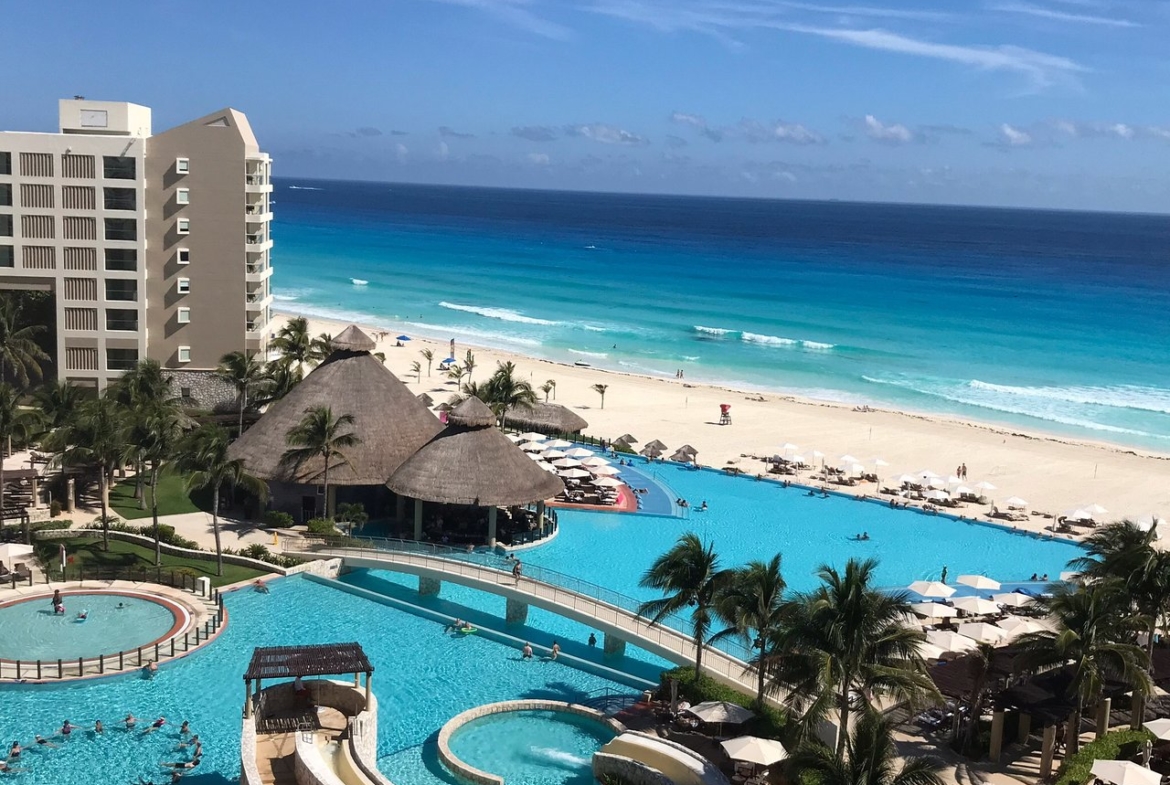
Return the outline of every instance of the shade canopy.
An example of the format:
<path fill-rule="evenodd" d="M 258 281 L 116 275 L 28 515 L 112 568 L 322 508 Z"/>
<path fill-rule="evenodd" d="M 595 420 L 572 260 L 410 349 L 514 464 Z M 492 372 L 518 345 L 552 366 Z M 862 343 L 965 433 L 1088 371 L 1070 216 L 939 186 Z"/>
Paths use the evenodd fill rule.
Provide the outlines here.
<path fill-rule="evenodd" d="M 1170 739 L 1170 719 L 1163 718 L 1144 723 L 1143 727 L 1152 733 L 1160 740 Z"/>
<path fill-rule="evenodd" d="M 638 453 L 645 457 L 655 458 L 662 455 L 662 450 L 651 446 L 647 445 Z"/>
<path fill-rule="evenodd" d="M 999 610 L 998 605 L 993 601 L 974 596 L 966 596 L 957 598 L 952 601 L 952 605 L 956 608 L 969 613 L 978 614 L 996 614 Z"/>
<path fill-rule="evenodd" d="M 755 716 L 754 712 L 736 704 L 724 701 L 708 701 L 689 707 L 686 711 L 704 722 L 711 723 L 739 724 L 747 721 Z"/>
<path fill-rule="evenodd" d="M 402 464 L 386 484 L 395 493 L 424 501 L 477 506 L 504 506 L 528 504 L 552 498 L 563 490 L 563 483 L 531 460 L 496 428 L 493 412 L 477 398 L 469 397 L 449 413 L 447 428 L 433 438 Z"/>
<path fill-rule="evenodd" d="M 0 561 L 11 566 L 14 560 L 17 559 L 30 557 L 34 552 L 34 546 L 15 543 L 5 543 L 0 545 Z"/>
<path fill-rule="evenodd" d="M 944 604 L 931 602 L 923 602 L 921 603 L 914 603 L 909 606 L 913 612 L 929 618 L 948 618 L 957 616 L 958 612 L 955 608 Z"/>
<path fill-rule="evenodd" d="M 1022 635 L 1042 631 L 1046 629 L 1043 625 L 1033 620 L 1015 616 L 1011 616 L 998 622 L 997 626 L 1005 632 L 1008 640 L 1013 639 Z"/>
<path fill-rule="evenodd" d="M 1093 762 L 1090 773 L 1103 781 L 1117 785 L 1159 785 L 1162 777 L 1159 773 L 1128 760 L 1107 760 L 1099 759 Z"/>
<path fill-rule="evenodd" d="M 751 736 L 745 736 L 723 741 L 721 745 L 731 759 L 763 766 L 769 766 L 786 758 L 788 754 L 786 750 L 779 741 Z"/>
<path fill-rule="evenodd" d="M 282 399 L 273 403 L 258 421 L 230 446 L 230 457 L 242 460 L 250 473 L 264 480 L 304 484 L 320 484 L 326 465 L 319 455 L 294 465 L 283 459 L 289 448 L 287 433 L 300 423 L 308 410 L 322 406 L 329 407 L 334 417 L 352 415 L 354 424 L 341 430 L 355 435 L 362 441 L 344 451 L 347 462 L 335 458 L 330 467 L 330 484 L 346 486 L 381 485 L 424 444 L 442 430 L 442 424 L 410 390 L 370 352 L 375 343 L 352 325 L 333 340 L 333 352 Z"/>
<path fill-rule="evenodd" d="M 607 459 L 597 456 L 594 456 L 583 459 L 580 463 L 584 466 L 593 467 L 609 467 L 609 462 Z"/>
<path fill-rule="evenodd" d="M 583 469 L 577 468 L 569 468 L 565 469 L 559 469 L 557 472 L 559 476 L 570 479 L 583 479 L 591 476 L 589 472 Z"/>
<path fill-rule="evenodd" d="M 966 623 L 958 625 L 957 632 L 961 635 L 968 637 L 979 642 L 993 644 L 998 643 L 1008 637 L 1008 632 L 997 626 L 982 622 L 980 623 Z"/>
<path fill-rule="evenodd" d="M 685 444 L 676 450 L 676 452 L 681 453 L 685 453 L 693 456 L 697 456 L 697 450 L 692 446 L 688 444 Z"/>
<path fill-rule="evenodd" d="M 355 642 L 255 648 L 244 678 L 248 680 L 365 673 L 370 674 L 374 669 L 360 644 Z"/>
<path fill-rule="evenodd" d="M 554 439 L 546 442 L 546 446 L 552 449 L 563 450 L 563 449 L 572 447 L 573 443 L 567 440 L 561 439 Z"/>
<path fill-rule="evenodd" d="M 655 439 L 643 446 L 646 448 L 661 450 L 663 451 L 667 449 L 667 445 L 659 440 Z"/>
<path fill-rule="evenodd" d="M 593 474 L 597 476 L 614 476 L 620 473 L 620 470 L 612 466 L 605 465 L 599 466 L 592 466 L 586 465 L 586 468 Z"/>
<path fill-rule="evenodd" d="M 618 436 L 615 441 L 619 441 L 624 442 L 628 444 L 633 444 L 638 443 L 638 439 L 632 435 L 628 433 Z"/>
<path fill-rule="evenodd" d="M 669 458 L 670 461 L 680 463 L 689 463 L 693 461 L 695 457 L 694 454 L 685 452 L 681 450 L 676 450 Z"/>
<path fill-rule="evenodd" d="M 418 395 L 417 397 L 423 404 L 429 408 L 434 405 L 434 400 L 428 393 L 424 392 Z"/>
<path fill-rule="evenodd" d="M 1023 607 L 1029 605 L 1034 601 L 1033 598 L 1019 592 L 1009 592 L 991 595 L 991 601 L 1001 606 L 1016 607 Z"/>
<path fill-rule="evenodd" d="M 543 434 L 538 432 L 530 431 L 520 435 L 520 440 L 526 442 L 543 442 L 548 438 Z"/>
<path fill-rule="evenodd" d="M 1015 495 L 1004 500 L 1004 505 L 1010 509 L 1025 509 L 1029 504 L 1026 500 L 1016 496 Z"/>
<path fill-rule="evenodd" d="M 923 597 L 931 597 L 946 598 L 955 593 L 955 589 L 943 583 L 936 581 L 927 581 L 923 580 L 913 582 L 908 586 L 908 590 Z"/>
<path fill-rule="evenodd" d="M 579 459 L 594 457 L 594 453 L 587 449 L 581 447 L 577 447 L 567 450 L 566 451 L 566 456 Z"/>
<path fill-rule="evenodd" d="M 519 406 L 509 409 L 505 416 L 509 426 L 527 428 L 554 433 L 570 434 L 579 432 L 588 427 L 588 422 L 576 413 L 564 406 L 557 404 L 539 402 L 530 406 Z"/>
<path fill-rule="evenodd" d="M 619 487 L 625 483 L 613 477 L 598 477 L 592 481 L 592 485 L 599 487 Z"/>
<path fill-rule="evenodd" d="M 985 576 L 979 575 L 960 575 L 956 580 L 957 583 L 972 587 L 981 590 L 996 590 L 1002 587 L 1000 583 Z"/>
<path fill-rule="evenodd" d="M 977 648 L 978 643 L 973 639 L 951 631 L 931 630 L 927 632 L 927 642 L 950 652 L 959 652 L 968 651 Z"/>

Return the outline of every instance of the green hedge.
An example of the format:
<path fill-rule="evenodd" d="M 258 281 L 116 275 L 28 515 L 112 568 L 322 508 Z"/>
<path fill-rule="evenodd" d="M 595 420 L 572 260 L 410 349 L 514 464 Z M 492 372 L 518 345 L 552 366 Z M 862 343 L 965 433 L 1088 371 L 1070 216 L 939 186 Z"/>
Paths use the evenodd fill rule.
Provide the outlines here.
<path fill-rule="evenodd" d="M 757 716 L 743 725 L 744 734 L 777 739 L 782 738 L 787 723 L 785 712 L 770 706 L 754 707 L 755 697 L 717 682 L 704 674 L 696 679 L 694 668 L 690 666 L 684 666 L 665 671 L 660 676 L 659 698 L 665 700 L 670 699 L 670 679 L 677 679 L 679 684 L 678 689 L 680 700 L 685 699 L 694 704 L 709 701 L 725 701 L 752 708 Z"/>
<path fill-rule="evenodd" d="M 1126 729 L 1112 732 L 1081 747 L 1076 754 L 1067 758 L 1058 770 L 1055 785 L 1081 785 L 1091 778 L 1091 768 L 1095 760 L 1115 760 L 1140 752 L 1146 740 L 1154 737 L 1148 730 L 1130 730 Z"/>

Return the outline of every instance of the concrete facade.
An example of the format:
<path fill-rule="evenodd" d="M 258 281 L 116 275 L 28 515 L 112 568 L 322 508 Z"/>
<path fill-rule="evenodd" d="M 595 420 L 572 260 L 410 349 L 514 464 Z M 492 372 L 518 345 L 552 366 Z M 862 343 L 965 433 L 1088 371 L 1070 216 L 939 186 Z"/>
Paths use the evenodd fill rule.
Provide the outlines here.
<path fill-rule="evenodd" d="M 150 109 L 136 104 L 72 99 L 60 101 L 58 133 L 0 132 L 0 289 L 40 290 L 54 293 L 56 317 L 55 365 L 59 379 L 99 389 L 143 358 L 154 358 L 170 369 L 210 370 L 223 354 L 240 349 L 264 353 L 269 332 L 270 166 L 243 114 L 228 108 L 153 136 Z"/>

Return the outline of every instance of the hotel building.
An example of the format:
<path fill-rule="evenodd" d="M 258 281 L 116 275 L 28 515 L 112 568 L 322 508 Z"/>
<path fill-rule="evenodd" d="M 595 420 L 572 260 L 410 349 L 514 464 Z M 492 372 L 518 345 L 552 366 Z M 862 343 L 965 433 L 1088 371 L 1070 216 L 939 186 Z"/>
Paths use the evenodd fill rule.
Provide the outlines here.
<path fill-rule="evenodd" d="M 172 372 L 183 394 L 198 402 L 215 387 L 208 377 L 224 354 L 236 350 L 265 354 L 270 331 L 271 161 L 260 149 L 244 114 L 227 108 L 153 135 L 150 108 L 130 103 L 76 99 L 60 100 L 58 133 L 0 132 L 0 289 L 51 291 L 56 313 L 55 376 L 82 386 L 101 388 L 143 358 L 155 359 Z"/>

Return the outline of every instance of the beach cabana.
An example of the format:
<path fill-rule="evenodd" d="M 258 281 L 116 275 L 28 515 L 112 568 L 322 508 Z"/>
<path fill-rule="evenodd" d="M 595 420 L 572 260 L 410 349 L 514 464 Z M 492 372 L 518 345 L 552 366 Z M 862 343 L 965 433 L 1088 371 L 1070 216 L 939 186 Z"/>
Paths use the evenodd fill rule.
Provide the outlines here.
<path fill-rule="evenodd" d="M 426 406 L 429 408 L 434 405 L 434 399 L 430 395 L 424 392 L 417 396 L 418 400 L 422 402 Z"/>
<path fill-rule="evenodd" d="M 644 444 L 644 449 L 652 449 L 660 451 L 665 451 L 668 446 L 659 440 L 655 439 L 645 445 Z"/>
<path fill-rule="evenodd" d="M 375 342 L 355 326 L 350 326 L 332 340 L 332 353 L 283 398 L 273 403 L 255 424 L 230 446 L 230 457 L 242 460 L 250 473 L 269 483 L 272 508 L 288 512 L 301 521 L 324 514 L 326 509 L 337 509 L 337 502 L 361 502 L 372 518 L 386 514 L 391 499 L 385 488 L 386 480 L 420 447 L 442 430 L 442 424 L 391 371 L 373 356 Z M 355 419 L 351 431 L 361 442 L 345 451 L 347 461 L 336 460 L 329 466 L 330 499 L 327 507 L 322 488 L 325 464 L 318 456 L 293 466 L 282 459 L 289 448 L 287 433 L 298 425 L 309 409 L 321 406 L 329 407 L 334 417 L 350 415 Z"/>
<path fill-rule="evenodd" d="M 522 519 L 538 528 L 544 526 L 544 502 L 563 491 L 563 483 L 554 475 L 543 470 L 497 428 L 493 412 L 477 398 L 469 397 L 450 412 L 447 426 L 406 460 L 385 484 L 397 494 L 414 499 L 414 538 L 421 541 L 424 533 L 424 503 L 434 503 L 458 509 L 443 509 L 433 522 L 436 535 L 451 537 L 456 533 L 444 526 L 445 521 L 458 519 L 463 523 L 471 522 L 459 534 L 475 537 L 482 510 L 486 525 L 486 543 L 493 547 L 497 541 L 498 508 L 521 508 L 531 504 L 537 504 L 536 519 L 530 522 L 519 509 L 508 509 L 509 521 L 518 522 Z"/>
<path fill-rule="evenodd" d="M 638 443 L 638 439 L 632 435 L 627 433 L 618 437 L 614 440 L 622 442 L 630 445 Z"/>
<path fill-rule="evenodd" d="M 639 453 L 641 455 L 648 458 L 659 458 L 662 454 L 662 450 L 658 448 L 655 448 L 647 444 Z"/>
<path fill-rule="evenodd" d="M 562 405 L 539 402 L 530 406 L 519 406 L 508 410 L 505 416 L 507 427 L 525 428 L 544 433 L 567 434 L 579 433 L 588 427 L 588 422 L 573 411 Z"/>

